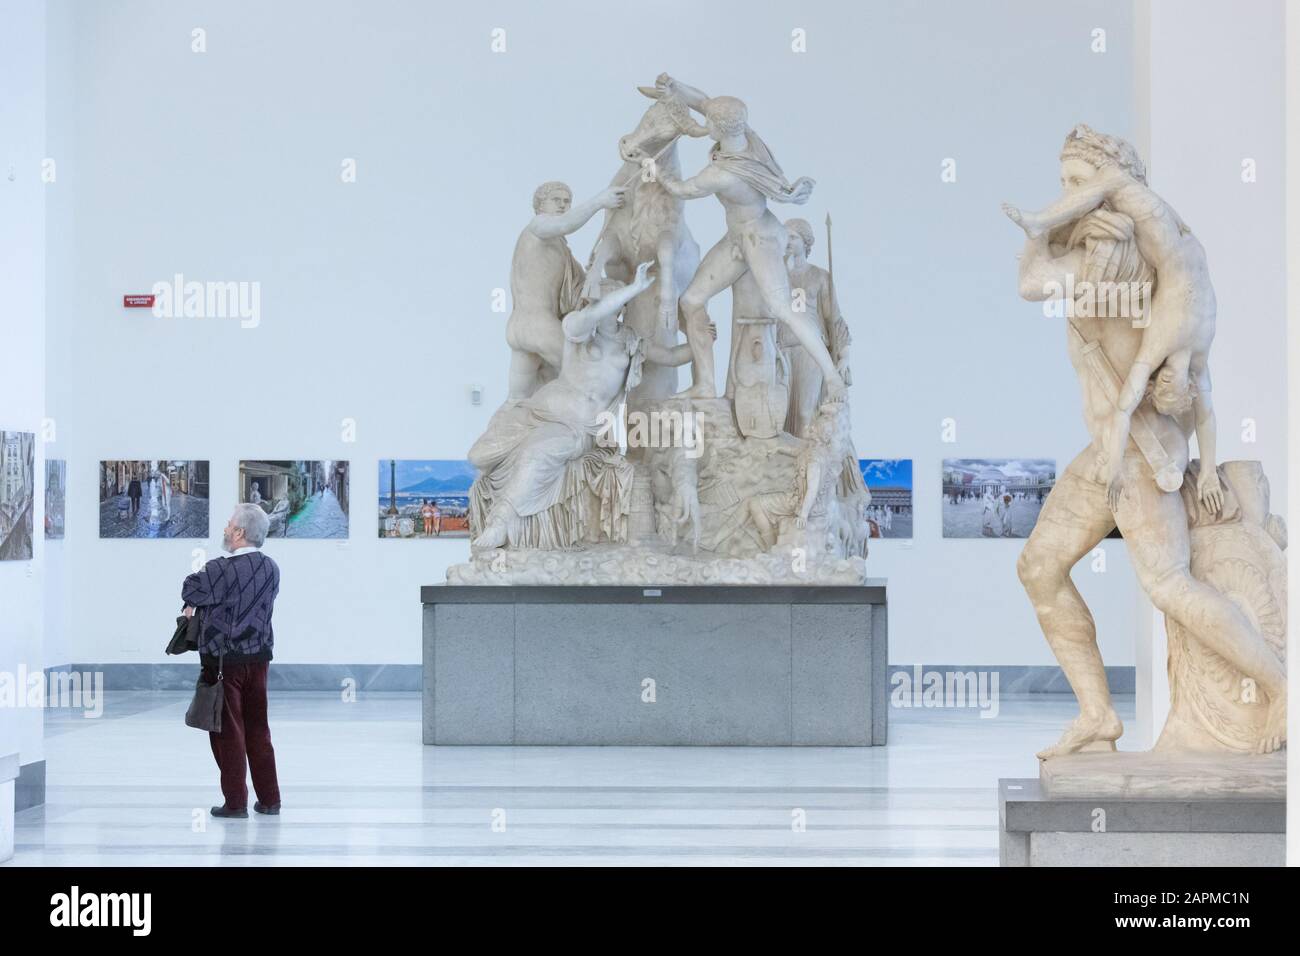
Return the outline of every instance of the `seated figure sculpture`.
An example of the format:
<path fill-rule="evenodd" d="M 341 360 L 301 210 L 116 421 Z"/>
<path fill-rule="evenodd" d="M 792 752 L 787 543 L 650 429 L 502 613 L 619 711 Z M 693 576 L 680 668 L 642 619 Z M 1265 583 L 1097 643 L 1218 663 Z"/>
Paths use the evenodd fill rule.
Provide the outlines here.
<path fill-rule="evenodd" d="M 752 522 L 765 549 L 773 549 L 784 536 L 806 537 L 816 551 L 821 540 L 838 525 L 836 492 L 841 480 L 841 471 L 849 444 L 847 411 L 844 403 L 833 402 L 822 405 L 812 422 L 808 439 L 796 450 L 782 450 L 796 458 L 795 485 L 791 490 L 760 494 L 746 500 L 729 526 L 724 526 L 720 537 L 725 537 L 747 521 Z"/>
<path fill-rule="evenodd" d="M 593 474 L 613 468 L 615 474 L 608 482 L 614 500 L 625 499 L 631 488 L 630 466 L 617 455 L 602 449 L 584 466 L 589 473 L 585 478 L 570 470 L 595 450 L 596 439 L 621 396 L 636 385 L 641 364 L 649 354 L 658 364 L 679 365 L 689 362 L 689 348 L 684 345 L 668 350 L 640 338 L 619 321 L 625 304 L 653 284 L 649 262 L 640 264 L 631 284 L 603 280 L 601 297 L 564 316 L 562 326 L 565 343 L 558 377 L 540 387 L 530 397 L 500 409 L 467 456 L 480 473 L 471 490 L 471 524 L 479 530 L 471 545 L 476 548 L 497 548 L 506 544 L 559 549 L 576 546 L 586 535 L 585 498 Z M 625 538 L 614 519 L 626 516 L 626 506 L 604 515 L 603 533 L 610 541 Z"/>

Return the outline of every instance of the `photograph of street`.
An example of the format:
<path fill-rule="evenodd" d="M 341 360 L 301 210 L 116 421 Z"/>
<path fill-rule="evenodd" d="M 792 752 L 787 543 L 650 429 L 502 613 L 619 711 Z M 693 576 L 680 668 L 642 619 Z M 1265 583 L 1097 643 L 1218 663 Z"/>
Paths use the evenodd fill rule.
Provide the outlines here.
<path fill-rule="evenodd" d="M 66 482 L 66 461 L 47 458 L 46 466 L 44 534 L 47 540 L 59 540 L 64 538 L 65 528 Z"/>
<path fill-rule="evenodd" d="M 1043 503 L 1055 484 L 1056 462 L 1052 459 L 944 459 L 942 480 L 943 538 L 1027 538 L 1034 527 Z"/>
<path fill-rule="evenodd" d="M 35 434 L 30 432 L 0 431 L 0 560 L 30 560 L 33 556 L 34 451 L 35 447 Z"/>
<path fill-rule="evenodd" d="M 259 505 L 270 518 L 269 537 L 313 539 L 336 539 L 349 537 L 349 462 L 333 460 L 299 460 L 295 461 L 241 461 L 239 468 L 239 501 Z"/>
<path fill-rule="evenodd" d="M 867 517 L 870 538 L 912 539 L 913 534 L 913 502 L 912 461 L 908 459 L 859 459 L 859 468 L 871 496 Z"/>
<path fill-rule="evenodd" d="M 209 530 L 209 462 L 178 460 L 107 460 L 99 464 L 100 538 L 207 538 Z"/>
<path fill-rule="evenodd" d="M 379 462 L 379 499 L 378 532 L 380 538 L 467 538 L 469 489 L 476 477 L 475 469 L 465 460 L 416 460 L 384 459 Z"/>

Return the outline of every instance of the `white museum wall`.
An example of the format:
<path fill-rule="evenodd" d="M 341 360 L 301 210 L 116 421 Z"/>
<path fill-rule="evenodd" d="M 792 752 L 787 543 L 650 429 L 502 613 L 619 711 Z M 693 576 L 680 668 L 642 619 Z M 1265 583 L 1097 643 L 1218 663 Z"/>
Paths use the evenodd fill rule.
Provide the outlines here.
<path fill-rule="evenodd" d="M 5 135 L 0 141 L 0 429 L 36 433 L 33 561 L 0 561 L 0 671 L 16 683 L 23 674 L 39 674 L 44 662 L 42 651 L 42 580 L 45 546 L 42 533 L 44 454 L 41 441 L 45 386 L 45 311 L 43 279 L 46 243 L 45 220 L 46 187 L 41 180 L 45 135 L 45 12 L 39 1 L 6 4 L 4 28 L 0 30 L 0 126 Z M 21 765 L 28 765 L 44 759 L 42 710 L 25 705 L 0 708 L 0 757 L 18 752 Z"/>
<path fill-rule="evenodd" d="M 776 209 L 817 225 L 816 263 L 825 264 L 824 216 L 834 214 L 837 289 L 855 336 L 854 436 L 860 456 L 914 459 L 915 542 L 872 542 L 871 574 L 889 578 L 893 662 L 1053 664 L 1013 570 L 1020 542 L 941 539 L 939 489 L 943 457 L 1055 457 L 1062 468 L 1087 441 L 1062 325 L 1015 295 L 1019 232 L 999 212 L 1005 198 L 1033 208 L 1056 195 L 1059 143 L 1076 121 L 1134 136 L 1133 18 L 1129 2 L 872 4 L 664 3 L 635 15 L 592 4 L 510 2 L 482 8 L 414 3 L 125 2 L 87 5 L 51 2 L 49 146 L 60 176 L 49 197 L 49 412 L 61 426 L 49 454 L 69 460 L 62 618 L 55 627 L 62 656 L 73 662 L 158 661 L 196 546 L 216 555 L 242 458 L 346 458 L 352 462 L 352 537 L 346 542 L 289 540 L 267 545 L 284 572 L 277 617 L 277 659 L 296 662 L 409 663 L 420 659 L 418 590 L 468 553 L 465 542 L 378 541 L 373 528 L 380 457 L 461 458 L 503 397 L 507 362 L 503 315 L 490 309 L 494 289 L 508 286 L 509 257 L 538 182 L 563 177 L 585 199 L 616 170 L 615 143 L 649 104 L 634 92 L 663 69 L 711 93 L 739 94 L 787 173 L 819 180 L 809 205 Z M 200 458 L 212 461 L 211 539 L 204 541 L 98 540 L 96 472 L 100 458 Z M 121 308 L 121 300 L 179 272 L 191 280 L 260 282 L 261 324 L 244 330 L 236 319 L 160 319 Z M 1075 577 L 1095 612 L 1107 663 L 1132 664 L 1136 590 L 1121 541 L 1108 541 L 1106 574 L 1081 566 Z M 1236 223 L 1197 218 L 1194 183 L 1157 176 L 1156 183 L 1206 236 L 1213 258 L 1241 238 Z M 705 248 L 724 233 L 720 207 L 707 200 L 688 206 L 690 229 Z M 688 173 L 704 165 L 706 144 L 689 140 L 681 148 Z M 713 303 L 724 357 L 729 304 Z M 599 223 L 571 238 L 584 261 Z M 1232 299 L 1233 269 L 1215 273 L 1225 306 Z M 790 52 L 793 29 L 806 30 L 808 53 Z M 490 52 L 492 29 L 506 29 L 506 53 Z M 956 419 L 957 443 L 940 441 L 943 419 Z M 340 182 L 341 163 L 356 159 L 356 183 Z M 944 159 L 956 159 L 957 182 L 940 181 Z M 191 52 L 193 29 L 206 30 L 206 53 Z M 1106 53 L 1092 52 L 1094 28 L 1106 30 Z M 1256 405 L 1277 387 L 1260 373 Z M 1229 376 L 1216 370 L 1227 421 Z M 470 385 L 484 386 L 482 406 L 469 404 Z M 355 421 L 355 442 L 342 441 L 343 420 Z"/>

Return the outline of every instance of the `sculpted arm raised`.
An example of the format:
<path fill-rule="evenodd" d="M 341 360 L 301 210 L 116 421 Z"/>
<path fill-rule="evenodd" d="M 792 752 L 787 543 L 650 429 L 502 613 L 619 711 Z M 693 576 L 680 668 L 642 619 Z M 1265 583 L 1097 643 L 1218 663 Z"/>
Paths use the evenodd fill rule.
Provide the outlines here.
<path fill-rule="evenodd" d="M 691 107 L 701 112 L 703 104 L 709 97 L 701 91 L 676 80 L 666 73 L 661 73 L 656 80 L 656 86 L 666 92 L 674 92 Z"/>
<path fill-rule="evenodd" d="M 731 179 L 729 175 L 713 166 L 709 166 L 692 178 L 685 180 L 678 180 L 667 173 L 661 171 L 659 181 L 662 187 L 674 197 L 682 199 L 697 199 L 716 194 L 726 187 Z"/>
<path fill-rule="evenodd" d="M 532 234 L 541 239 L 545 239 L 568 235 L 580 229 L 601 209 L 614 209 L 622 206 L 628 186 L 610 186 L 588 200 L 574 205 L 563 212 L 557 213 L 539 212 L 527 227 Z"/>
<path fill-rule="evenodd" d="M 647 274 L 652 262 L 644 262 L 639 265 L 633 281 L 566 315 L 562 321 L 564 336 L 571 342 L 583 342 L 588 340 L 602 321 L 615 318 L 628 302 L 654 282 Z"/>

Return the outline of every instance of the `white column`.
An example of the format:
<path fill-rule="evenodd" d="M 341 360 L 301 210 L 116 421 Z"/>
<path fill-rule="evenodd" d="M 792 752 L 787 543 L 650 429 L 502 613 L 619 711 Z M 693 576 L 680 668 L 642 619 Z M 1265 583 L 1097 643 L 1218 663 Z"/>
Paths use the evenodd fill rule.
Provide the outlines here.
<path fill-rule="evenodd" d="M 1219 460 L 1260 460 L 1272 484 L 1272 511 L 1285 515 L 1288 496 L 1285 237 L 1285 2 L 1262 0 L 1248 8 L 1223 0 L 1140 0 L 1135 9 L 1135 87 L 1140 149 L 1146 157 L 1151 186 L 1175 208 L 1206 247 L 1218 303 L 1217 333 L 1210 360 L 1218 420 Z M 1127 748 L 1148 747 L 1158 735 L 1168 710 L 1164 621 L 1142 597 L 1136 616 L 1137 725 L 1125 739 Z"/>
<path fill-rule="evenodd" d="M 0 679 L 9 681 L 18 699 L 0 705 L 0 835 L 0 859 L 12 836 L 13 778 L 23 766 L 38 765 L 44 758 L 42 709 L 30 706 L 26 695 L 28 675 L 40 673 L 43 663 L 43 503 L 44 453 L 41 436 L 44 413 L 45 271 L 45 186 L 41 180 L 45 143 L 45 4 L 40 0 L 20 0 L 4 7 L 0 38 L 0 127 L 5 132 L 0 141 L 0 431 L 35 432 L 33 515 L 33 560 L 0 560 Z"/>
<path fill-rule="evenodd" d="M 1288 332 L 1287 353 L 1289 409 L 1300 409 L 1300 6 L 1293 4 L 1288 9 L 1286 19 L 1286 90 L 1285 95 L 1287 178 L 1286 199 L 1287 297 L 1286 311 Z M 1296 706 L 1290 705 L 1288 715 L 1288 780 L 1293 782 L 1288 791 L 1287 828 L 1287 862 L 1290 867 L 1300 865 L 1300 789 L 1294 783 L 1300 780 L 1300 760 L 1296 735 L 1300 722 Z M 1296 699 L 1299 683 L 1295 663 L 1297 615 L 1300 610 L 1300 561 L 1293 538 L 1288 547 L 1288 619 L 1287 658 L 1289 663 L 1289 699 Z M 1300 501 L 1300 441 L 1293 428 L 1289 429 L 1288 450 L 1288 501 Z"/>

